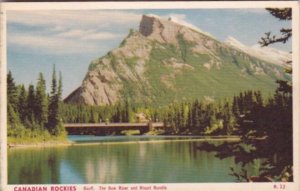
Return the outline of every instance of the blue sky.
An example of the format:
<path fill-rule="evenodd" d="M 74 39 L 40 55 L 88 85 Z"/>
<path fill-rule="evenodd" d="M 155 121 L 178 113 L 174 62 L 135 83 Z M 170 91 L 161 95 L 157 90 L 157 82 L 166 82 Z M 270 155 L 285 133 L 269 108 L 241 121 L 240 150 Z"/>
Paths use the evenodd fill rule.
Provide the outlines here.
<path fill-rule="evenodd" d="M 221 41 L 225 41 L 227 37 L 231 36 L 243 43 L 250 46 L 255 45 L 265 32 L 271 31 L 277 34 L 282 27 L 291 27 L 291 22 L 280 21 L 272 16 L 263 9 L 158 9 L 154 10 L 95 10 L 73 11 L 7 11 L 7 50 L 8 70 L 11 70 L 15 81 L 19 84 L 24 83 L 27 87 L 30 83 L 35 84 L 39 72 L 43 73 L 46 79 L 49 91 L 53 65 L 55 64 L 56 70 L 62 72 L 63 80 L 63 98 L 69 94 L 79 86 L 84 78 L 90 63 L 93 59 L 100 57 L 104 55 L 113 48 L 117 47 L 126 36 L 131 28 L 138 30 L 140 19 L 143 14 L 154 14 L 166 18 L 170 16 L 175 17 L 183 22 L 188 22 L 204 31 L 209 33 L 217 39 Z M 286 44 L 279 44 L 273 47 L 287 51 L 291 51 L 291 41 Z"/>

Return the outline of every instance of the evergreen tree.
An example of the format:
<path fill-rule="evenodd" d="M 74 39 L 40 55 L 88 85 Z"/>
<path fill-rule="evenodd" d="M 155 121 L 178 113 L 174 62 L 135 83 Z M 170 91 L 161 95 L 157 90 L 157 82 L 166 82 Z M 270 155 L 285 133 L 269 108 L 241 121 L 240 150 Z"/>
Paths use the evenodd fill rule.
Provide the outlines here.
<path fill-rule="evenodd" d="M 7 119 L 8 131 L 8 135 L 12 133 L 14 134 L 14 132 L 20 125 L 20 120 L 17 108 L 18 100 L 17 88 L 15 84 L 14 80 L 10 71 L 9 72 L 7 76 Z"/>
<path fill-rule="evenodd" d="M 13 79 L 11 71 L 10 70 L 7 76 L 7 101 L 8 105 L 11 105 L 12 109 L 17 110 L 17 103 L 18 101 L 17 88 L 15 84 L 14 79 Z"/>
<path fill-rule="evenodd" d="M 36 92 L 36 106 L 35 110 L 36 114 L 36 118 L 39 124 L 43 126 L 47 123 L 48 117 L 48 103 L 46 89 L 46 83 L 45 81 L 42 73 L 39 73 L 38 82 L 37 81 Z"/>
<path fill-rule="evenodd" d="M 57 86 L 57 80 L 55 66 L 53 68 L 52 79 L 51 90 L 49 100 L 48 116 L 48 120 L 47 127 L 49 132 L 54 135 L 58 135 L 64 131 L 62 121 L 62 119 L 60 115 L 60 104 L 61 100 L 62 84 L 62 79 L 60 74 L 59 83 Z"/>
<path fill-rule="evenodd" d="M 36 112 L 35 113 L 36 105 L 36 97 L 34 87 L 31 83 L 28 88 L 27 105 L 27 119 L 31 124 L 35 122 L 36 118 L 35 116 Z M 32 125 L 28 124 L 26 125 L 30 126 Z"/>
<path fill-rule="evenodd" d="M 58 101 L 61 102 L 62 100 L 62 86 L 63 88 L 62 79 L 62 75 L 60 71 L 59 73 L 59 80 L 58 84 L 57 97 Z"/>
<path fill-rule="evenodd" d="M 56 74 L 55 65 L 53 68 L 52 79 L 51 90 L 49 100 L 48 117 L 48 122 L 47 127 L 50 133 L 54 134 L 54 129 L 55 129 L 59 119 L 57 119 L 58 106 L 57 93 L 57 83 Z"/>
<path fill-rule="evenodd" d="M 123 122 L 129 122 L 130 118 L 129 114 L 130 116 L 130 108 L 128 100 L 126 100 L 124 106 L 122 113 L 123 117 L 121 118 L 123 118 Z"/>
<path fill-rule="evenodd" d="M 235 122 L 235 118 L 233 113 L 228 102 L 226 102 L 223 108 L 223 113 L 224 111 L 223 122 L 224 134 L 230 135 L 234 133 L 233 132 L 235 128 L 236 123 Z"/>
<path fill-rule="evenodd" d="M 10 127 L 14 128 L 20 124 L 19 114 L 18 116 L 18 114 L 12 106 L 12 104 L 8 104 L 7 109 L 7 113 L 8 117 L 7 120 L 9 127 Z"/>
<path fill-rule="evenodd" d="M 188 109 L 187 126 L 190 131 L 193 129 L 193 108 L 191 104 L 190 104 Z"/>
<path fill-rule="evenodd" d="M 261 38 L 261 41 L 258 42 L 263 46 L 267 46 L 271 44 L 280 42 L 285 43 L 291 38 L 292 34 L 292 29 L 290 28 L 283 28 L 279 31 L 281 32 L 281 36 L 278 37 L 274 35 L 272 37 L 271 32 L 269 32 L 265 33 L 266 36 Z M 291 20 L 292 18 L 292 9 L 290 8 L 267 8 L 267 12 L 268 10 L 272 15 L 280 20 L 285 20 L 283 21 Z"/>
<path fill-rule="evenodd" d="M 232 111 L 235 116 L 236 117 L 240 116 L 241 112 L 240 114 L 240 110 L 238 102 L 238 97 L 234 96 L 232 107 Z"/>
<path fill-rule="evenodd" d="M 20 87 L 20 91 L 18 99 L 18 111 L 20 116 L 20 120 L 24 123 L 25 119 L 26 121 L 27 111 L 27 107 L 28 109 L 27 102 L 27 93 L 25 88 L 24 85 L 21 85 Z"/>

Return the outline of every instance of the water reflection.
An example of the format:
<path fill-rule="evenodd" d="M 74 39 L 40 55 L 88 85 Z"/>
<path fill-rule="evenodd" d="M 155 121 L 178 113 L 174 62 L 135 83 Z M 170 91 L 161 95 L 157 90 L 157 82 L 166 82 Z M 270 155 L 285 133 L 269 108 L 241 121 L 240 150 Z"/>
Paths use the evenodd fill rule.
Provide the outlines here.
<path fill-rule="evenodd" d="M 213 153 L 197 150 L 200 142 L 167 142 L 165 143 L 108 144 L 104 145 L 87 145 L 37 149 L 39 148 L 17 149 L 10 149 L 8 155 L 9 184 L 25 184 L 70 183 L 152 183 L 215 182 L 234 182 L 234 177 L 227 175 L 230 173 L 229 167 L 235 165 L 232 158 L 228 158 L 221 160 L 215 157 Z"/>
<path fill-rule="evenodd" d="M 60 149 L 13 149 L 9 150 L 8 157 L 9 183 L 27 184 L 40 183 L 48 183 L 59 182 L 60 178 L 59 167 L 62 159 L 63 151 Z"/>

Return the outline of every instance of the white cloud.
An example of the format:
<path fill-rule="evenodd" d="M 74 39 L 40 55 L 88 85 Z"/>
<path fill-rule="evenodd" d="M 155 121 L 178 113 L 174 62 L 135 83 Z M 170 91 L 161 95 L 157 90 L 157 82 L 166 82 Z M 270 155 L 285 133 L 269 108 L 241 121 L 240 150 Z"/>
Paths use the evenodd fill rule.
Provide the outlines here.
<path fill-rule="evenodd" d="M 8 38 L 8 43 L 12 45 L 18 46 L 22 48 L 27 48 L 29 47 L 35 51 L 38 51 L 42 53 L 53 54 L 72 54 L 81 53 L 84 51 L 85 53 L 98 51 L 98 47 L 94 44 L 81 41 L 78 41 L 70 40 L 58 37 L 50 36 L 43 36 L 27 34 L 15 34 L 13 35 L 9 35 Z"/>
<path fill-rule="evenodd" d="M 100 11 L 9 11 L 7 15 L 7 19 L 8 23 L 13 23 L 26 25 L 33 26 L 41 26 L 72 27 L 76 26 L 87 27 L 110 26 L 118 24 L 119 25 L 129 24 L 139 22 L 141 15 L 133 13 L 122 11 L 104 11 L 98 10 Z"/>
<path fill-rule="evenodd" d="M 77 38 L 81 37 L 86 34 L 91 32 L 88 30 L 73 29 L 73 30 L 64 31 L 60 33 L 59 33 L 56 35 L 60 37 L 73 38 Z"/>
<path fill-rule="evenodd" d="M 100 11 L 9 11 L 7 14 L 7 19 L 8 25 L 15 26 L 9 30 L 8 37 L 8 43 L 21 47 L 34 50 L 36 52 L 41 52 L 51 54 L 65 54 L 95 52 L 101 43 L 101 41 L 113 40 L 118 41 L 128 33 L 128 27 L 137 25 L 142 16 L 137 14 L 123 11 L 104 11 L 98 10 Z M 122 31 L 118 30 L 120 27 Z"/>
<path fill-rule="evenodd" d="M 73 29 L 75 30 L 71 30 L 57 34 L 58 37 L 71 38 L 76 38 L 78 41 L 78 39 L 87 40 L 108 40 L 112 39 L 121 38 L 122 36 L 122 35 L 109 32 L 100 32 L 93 30 L 89 30 Z"/>
<path fill-rule="evenodd" d="M 87 40 L 107 40 L 119 38 L 124 37 L 121 35 L 105 32 L 99 32 L 97 33 L 92 33 L 88 34 L 83 37 L 82 38 L 82 39 Z"/>

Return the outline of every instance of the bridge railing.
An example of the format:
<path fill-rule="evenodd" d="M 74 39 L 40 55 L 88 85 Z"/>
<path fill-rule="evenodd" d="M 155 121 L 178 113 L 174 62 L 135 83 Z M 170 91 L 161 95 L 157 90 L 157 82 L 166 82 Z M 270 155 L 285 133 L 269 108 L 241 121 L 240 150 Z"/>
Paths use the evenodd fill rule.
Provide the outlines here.
<path fill-rule="evenodd" d="M 117 132 L 119 133 L 125 130 L 139 130 L 141 134 L 143 134 L 152 130 L 156 128 L 163 128 L 164 124 L 161 122 L 149 122 L 147 123 L 70 123 L 64 124 L 64 126 L 66 130 L 69 134 L 93 134 L 104 135 L 108 135 L 113 132 Z"/>

